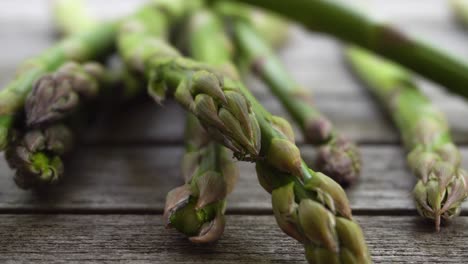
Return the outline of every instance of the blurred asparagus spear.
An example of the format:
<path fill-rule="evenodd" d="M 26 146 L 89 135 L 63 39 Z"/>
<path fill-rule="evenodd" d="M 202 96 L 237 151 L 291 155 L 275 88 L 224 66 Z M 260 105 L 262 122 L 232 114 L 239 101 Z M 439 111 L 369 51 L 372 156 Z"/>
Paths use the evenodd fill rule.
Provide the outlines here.
<path fill-rule="evenodd" d="M 390 25 L 378 22 L 350 7 L 343 0 L 296 0 L 282 1 L 260 0 L 227 0 L 233 2 L 240 2 L 254 5 L 275 12 L 301 24 L 311 30 L 328 34 L 346 42 L 352 43 L 381 55 L 425 77 L 446 87 L 448 91 L 468 98 L 468 64 L 464 61 L 426 43 L 411 38 Z M 210 2 L 217 2 L 226 0 L 210 0 Z"/>
<path fill-rule="evenodd" d="M 434 220 L 436 228 L 439 231 L 441 219 L 448 220 L 459 214 L 461 209 L 461 204 L 466 198 L 468 194 L 468 177 L 466 171 L 460 168 L 461 157 L 459 151 L 454 144 L 451 138 L 447 122 L 442 112 L 432 105 L 430 101 L 421 93 L 408 72 L 399 66 L 377 57 L 357 47 L 351 47 L 346 50 L 346 55 L 356 74 L 366 83 L 368 88 L 387 109 L 399 130 L 408 152 L 408 164 L 414 174 L 418 177 L 418 181 L 413 191 L 417 209 L 421 216 Z"/>

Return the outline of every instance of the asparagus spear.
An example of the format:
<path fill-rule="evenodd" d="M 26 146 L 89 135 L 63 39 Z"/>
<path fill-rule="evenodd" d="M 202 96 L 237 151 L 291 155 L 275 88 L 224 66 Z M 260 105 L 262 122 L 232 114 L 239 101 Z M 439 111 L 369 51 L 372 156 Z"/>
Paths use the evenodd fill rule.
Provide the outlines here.
<path fill-rule="evenodd" d="M 185 185 L 171 191 L 167 196 L 165 212 L 165 218 L 168 226 L 173 226 L 181 232 L 189 236 L 191 241 L 197 243 L 209 243 L 218 240 L 224 231 L 225 219 L 226 196 L 232 191 L 239 175 L 238 167 L 229 156 L 226 148 L 211 139 L 195 116 L 188 114 L 185 132 L 186 150 L 182 165 Z M 206 23 L 200 23 L 198 13 L 194 13 L 187 22 L 187 36 L 188 42 L 197 41 L 200 33 L 211 29 L 206 27 Z M 207 53 L 214 52 L 196 49 L 190 53 L 198 52 Z"/>
<path fill-rule="evenodd" d="M 103 23 L 87 32 L 70 36 L 38 56 L 25 62 L 18 72 L 16 78 L 5 87 L 0 93 L 0 150 L 6 149 L 8 142 L 8 134 L 12 127 L 14 118 L 17 113 L 21 111 L 27 96 L 36 80 L 48 72 L 55 70 L 67 61 L 73 60 L 78 62 L 91 60 L 100 58 L 109 54 L 112 52 L 117 28 L 117 23 Z"/>
<path fill-rule="evenodd" d="M 310 94 L 295 81 L 293 79 L 268 45 L 255 30 L 251 24 L 243 20 L 238 18 L 234 24 L 234 37 L 243 63 L 265 82 L 273 93 L 278 97 L 283 105 L 295 120 L 300 127 L 308 142 L 320 146 L 320 148 L 317 160 L 318 169 L 339 183 L 344 186 L 348 186 L 354 182 L 359 176 L 361 164 L 360 154 L 356 145 L 348 139 L 343 136 L 336 130 L 328 119 L 313 106 Z"/>
<path fill-rule="evenodd" d="M 138 14 L 124 23 L 119 38 L 119 51 L 124 61 L 130 69 L 146 76 L 149 81 L 149 92 L 157 102 L 161 102 L 168 93 L 173 95 L 177 101 L 197 116 L 202 122 L 208 133 L 232 150 L 235 156 L 242 160 L 254 159 L 259 155 L 260 135 L 257 122 L 248 102 L 239 91 L 238 84 L 231 78 L 214 69 L 212 66 L 194 61 L 183 57 L 166 41 L 167 29 L 173 19 L 193 9 L 185 2 L 178 1 L 170 1 L 172 5 L 180 4 L 180 9 L 169 7 L 147 10 Z M 177 13 L 171 10 L 180 10 Z"/>
<path fill-rule="evenodd" d="M 80 105 L 81 101 L 85 100 L 95 99 L 100 93 L 99 89 L 107 86 L 110 81 L 106 75 L 105 69 L 97 63 L 86 63 L 82 65 L 72 62 L 68 62 L 55 72 L 42 77 L 35 83 L 31 92 L 28 96 L 25 105 L 26 121 L 27 127 L 33 127 L 52 123 L 60 120 L 73 113 Z"/>
<path fill-rule="evenodd" d="M 234 67 L 228 63 L 222 67 L 222 72 L 216 71 L 211 67 L 183 57 L 159 36 L 149 29 L 152 25 L 151 20 L 141 16 L 137 16 L 129 22 L 132 26 L 124 26 L 126 30 L 120 35 L 119 46 L 120 53 L 131 68 L 144 73 L 151 82 L 149 89 L 158 101 L 168 93 L 172 93 L 177 101 L 196 116 L 208 132 L 218 136 L 218 140 L 234 151 L 239 159 L 249 157 L 256 160 L 258 174 L 262 185 L 272 193 L 274 210 L 281 227 L 289 234 L 305 244 L 309 262 L 325 263 L 344 262 L 368 263 L 370 260 L 361 230 L 351 217 L 351 212 L 347 198 L 342 188 L 326 176 L 309 169 L 302 160 L 298 148 L 294 145 L 292 129 L 284 119 L 272 116 L 264 109 L 238 80 Z M 205 45 L 213 45 L 203 50 L 221 50 L 230 53 L 225 41 L 219 41 L 222 37 L 210 36 L 202 39 Z M 153 10 L 152 18 L 167 19 L 164 14 Z M 261 146 L 257 143 L 260 138 L 260 132 L 255 128 L 259 123 L 261 128 Z"/>
<path fill-rule="evenodd" d="M 191 50 L 203 51 L 193 55 L 198 59 L 209 60 L 223 70 L 226 75 L 230 75 L 232 79 L 224 78 L 226 85 L 226 80 L 230 80 L 229 87 L 237 87 L 250 102 L 261 129 L 261 149 L 259 154 L 244 147 L 243 151 L 255 159 L 257 171 L 260 182 L 264 188 L 272 193 L 272 199 L 275 215 L 280 226 L 285 232 L 305 245 L 307 258 L 312 263 L 339 263 L 343 262 L 362 263 L 368 263 L 370 260 L 361 230 L 351 217 L 351 212 L 347 198 L 343 190 L 340 186 L 323 174 L 310 170 L 301 159 L 299 149 L 294 144 L 293 133 L 289 124 L 283 119 L 271 115 L 262 107 L 241 83 L 233 66 L 229 61 L 230 55 L 230 49 L 222 28 L 221 23 L 208 14 L 198 23 L 208 23 L 207 30 L 202 31 L 205 37 L 200 37 L 190 44 L 200 46 Z M 172 51 L 164 56 L 160 53 L 160 64 L 168 62 L 167 56 L 173 56 L 172 63 L 176 60 L 177 55 Z M 209 119 L 199 118 L 200 122 L 209 129 L 213 126 Z M 180 97 L 176 94 L 175 98 L 185 106 L 185 97 Z M 166 80 L 166 88 L 175 87 L 179 90 L 182 86 L 173 84 L 169 86 Z M 236 138 L 229 138 L 235 145 L 243 147 L 241 143 L 235 143 Z M 191 105 L 187 105 L 187 109 L 196 113 Z M 211 115 L 215 116 L 218 111 L 213 108 Z M 154 60 L 158 50 L 155 49 L 152 57 Z M 242 114 L 239 110 L 232 114 Z M 236 124 L 238 119 L 231 118 Z M 149 61 L 144 65 L 152 65 Z M 237 130 L 242 133 L 242 128 Z"/>
<path fill-rule="evenodd" d="M 189 236 L 191 241 L 195 243 L 209 243 L 218 240 L 224 231 L 225 219 L 226 196 L 231 192 L 238 178 L 239 174 L 238 168 L 230 157 L 227 149 L 213 141 L 210 138 L 195 116 L 189 113 L 185 132 L 186 142 L 186 152 L 183 159 L 182 170 L 185 181 L 185 184 L 169 192 L 167 197 L 164 218 L 167 222 L 167 226 L 174 227 L 181 232 Z"/>
<path fill-rule="evenodd" d="M 6 150 L 6 158 L 11 168 L 16 170 L 14 181 L 20 188 L 27 189 L 35 187 L 40 187 L 55 183 L 60 180 L 64 173 L 62 158 L 72 149 L 74 140 L 73 131 L 62 119 L 77 108 L 79 101 L 77 93 L 96 96 L 98 88 L 108 84 L 104 81 L 105 71 L 101 65 L 92 62 L 81 65 L 71 62 L 63 65 L 57 72 L 45 75 L 36 82 L 32 92 L 29 96 L 26 105 L 26 114 L 27 126 L 20 126 L 14 130 L 11 141 Z"/>
<path fill-rule="evenodd" d="M 389 25 L 375 21 L 363 14 L 347 6 L 344 1 L 330 0 L 296 0 L 282 1 L 260 0 L 231 0 L 231 2 L 240 2 L 250 4 L 270 10 L 296 21 L 300 23 L 309 29 L 331 35 L 341 40 L 355 44 L 379 54 L 404 66 L 425 77 L 446 87 L 449 91 L 468 98 L 468 64 L 453 56 L 424 42 L 413 39 Z M 221 0 L 209 0 L 216 3 Z"/>
<path fill-rule="evenodd" d="M 407 161 L 409 166 L 418 179 L 417 183 L 413 191 L 417 209 L 422 217 L 433 219 L 437 230 L 439 230 L 441 218 L 448 220 L 459 214 L 461 209 L 461 204 L 468 195 L 468 177 L 466 172 L 460 168 L 460 153 L 452 141 L 446 119 L 441 111 L 434 107 L 430 102 L 418 89 L 410 74 L 404 69 L 383 59 L 377 57 L 357 47 L 351 47 L 346 50 L 347 57 L 355 72 L 367 85 L 370 90 L 388 110 L 401 134 L 405 145 L 409 153 Z"/>

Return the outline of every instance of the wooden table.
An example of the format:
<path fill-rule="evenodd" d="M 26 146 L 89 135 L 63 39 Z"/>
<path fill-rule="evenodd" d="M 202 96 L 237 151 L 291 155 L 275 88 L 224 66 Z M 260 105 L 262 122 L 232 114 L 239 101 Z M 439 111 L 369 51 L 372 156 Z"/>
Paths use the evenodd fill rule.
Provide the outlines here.
<path fill-rule="evenodd" d="M 271 212 L 270 196 L 258 185 L 252 164 L 240 163 L 242 175 L 236 191 L 229 198 L 226 233 L 217 244 L 209 246 L 193 246 L 177 232 L 164 229 L 161 217 L 166 192 L 182 183 L 179 173 L 179 161 L 183 152 L 182 141 L 184 113 L 178 106 L 170 102 L 162 108 L 149 102 L 121 110 L 84 135 L 82 144 L 67 166 L 66 178 L 63 183 L 42 194 L 17 190 L 11 179 L 12 173 L 2 159 L 0 166 L 0 263 L 41 262 L 45 263 L 60 262 L 97 263 L 117 262 L 134 263 L 305 263 L 302 246 L 285 235 L 277 227 Z M 280 52 L 283 60 L 299 82 L 313 90 L 318 107 L 335 123 L 338 129 L 360 143 L 364 162 L 361 181 L 348 192 L 356 219 L 362 226 L 375 262 L 436 263 L 459 263 L 468 261 L 468 210 L 437 234 L 431 224 L 423 221 L 417 216 L 410 194 L 416 178 L 405 167 L 405 154 L 399 144 L 398 136 L 388 119 L 365 91 L 350 75 L 343 64 L 339 44 L 324 36 L 308 34 L 296 27 L 292 30 L 290 43 Z M 19 62 L 51 45 L 54 41 L 53 30 L 45 1 L 16 0 L 12 1 L 0 1 L 0 85 L 7 84 Z M 368 1 L 370 10 L 393 23 L 403 30 L 437 45 L 468 60 L 468 34 L 454 23 L 445 0 L 380 0 Z M 459 98 L 451 97 L 434 85 L 421 81 L 424 90 L 447 114 L 457 142 L 461 145 L 462 153 L 468 157 L 468 138 L 467 105 Z M 137 5 L 132 1 L 91 1 L 103 17 L 128 12 L 128 8 Z M 274 113 L 284 115 L 283 110 L 261 85 L 253 81 L 249 83 L 258 98 Z M 312 148 L 303 145 L 300 136 L 298 141 L 306 158 L 314 156 Z"/>

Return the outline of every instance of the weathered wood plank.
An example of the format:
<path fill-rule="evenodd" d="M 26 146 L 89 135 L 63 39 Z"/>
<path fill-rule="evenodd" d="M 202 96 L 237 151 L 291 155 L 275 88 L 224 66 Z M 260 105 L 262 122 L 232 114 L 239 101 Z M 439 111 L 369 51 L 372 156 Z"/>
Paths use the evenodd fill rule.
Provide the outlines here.
<path fill-rule="evenodd" d="M 0 244 L 0 261 L 12 263 L 32 262 L 37 263 L 113 263 L 120 262 L 143 263 L 273 263 L 305 263 L 301 245 L 282 233 L 276 225 L 273 216 L 228 216 L 225 234 L 217 244 L 209 246 L 194 246 L 173 230 L 168 231 L 163 228 L 161 217 L 156 215 L 0 215 L 0 236 L 3 240 Z M 398 217 L 357 216 L 357 220 L 363 228 L 374 262 L 381 263 L 464 263 L 468 257 L 468 248 L 465 239 L 468 234 L 468 217 L 460 217 L 451 225 L 445 228 L 439 233 L 434 233 L 432 225 L 423 223 L 415 217 L 408 216 Z"/>
<path fill-rule="evenodd" d="M 7 169 L 4 161 L 0 161 L 0 211 L 53 211 L 53 212 L 82 210 L 103 211 L 113 211 L 128 210 L 148 212 L 162 212 L 166 193 L 171 189 L 181 184 L 179 169 L 179 163 L 182 153 L 182 147 L 167 147 L 85 148 L 78 152 L 67 165 L 68 171 L 65 181 L 60 185 L 40 194 L 18 190 L 11 180 L 11 171 Z M 402 151 L 396 147 L 366 147 L 362 148 L 364 163 L 362 178 L 358 184 L 348 191 L 352 207 L 357 214 L 374 212 L 374 214 L 383 212 L 387 213 L 394 212 L 415 213 L 410 193 L 415 183 L 415 177 L 406 169 Z M 233 212 L 270 212 L 270 196 L 260 187 L 257 181 L 253 164 L 247 163 L 239 163 L 241 170 L 241 178 L 236 189 L 229 199 L 228 211 Z M 306 148 L 302 150 L 307 160 L 311 160 L 314 154 L 311 148 Z M 468 148 L 463 148 L 463 154 L 468 155 Z M 468 162 L 464 162 L 466 168 Z"/>
<path fill-rule="evenodd" d="M 335 123 L 338 129 L 359 142 L 396 143 L 398 137 L 366 92 L 350 75 L 343 64 L 338 44 L 331 39 L 305 32 L 295 28 L 291 35 L 291 40 L 281 55 L 287 66 L 300 83 L 312 89 L 316 95 L 317 106 Z M 8 81 L 13 75 L 15 67 L 21 60 L 39 52 L 54 41 L 46 1 L 0 1 L 0 21 L 2 25 L 12 25 L 0 27 L 0 49 L 1 53 L 0 68 L 0 86 Z M 386 17 L 403 29 L 417 36 L 428 40 L 462 57 L 468 57 L 468 50 L 465 45 L 468 41 L 468 34 L 464 34 L 453 22 L 448 9 L 443 1 L 414 1 L 410 3 L 399 1 L 374 1 L 371 9 L 379 16 Z M 92 142 L 112 141 L 149 142 L 167 142 L 174 143 L 182 141 L 182 112 L 172 105 L 166 107 L 167 111 L 156 110 L 153 106 L 147 105 L 119 116 L 108 127 L 100 125 L 101 129 L 88 134 L 87 139 Z M 424 89 L 447 114 L 454 131 L 456 142 L 468 143 L 468 126 L 464 119 L 468 107 L 463 100 L 450 98 L 443 92 L 436 90 L 436 86 L 423 82 Z M 106 17 L 127 12 L 139 4 L 127 1 L 112 5 L 113 8 L 105 8 L 109 1 L 91 1 L 92 6 Z M 284 112 L 258 82 L 250 82 L 252 88 L 270 110 L 277 114 L 284 115 Z M 401 12 L 401 5 L 410 6 Z M 21 8 L 26 5 L 31 7 L 27 9 Z"/>

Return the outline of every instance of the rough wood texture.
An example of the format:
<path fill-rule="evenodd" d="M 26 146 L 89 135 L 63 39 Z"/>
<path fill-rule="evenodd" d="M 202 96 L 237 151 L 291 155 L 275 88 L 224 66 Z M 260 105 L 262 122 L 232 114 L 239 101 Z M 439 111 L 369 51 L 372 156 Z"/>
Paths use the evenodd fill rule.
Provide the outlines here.
<path fill-rule="evenodd" d="M 83 136 L 83 144 L 67 163 L 67 177 L 63 183 L 43 193 L 25 192 L 17 189 L 11 179 L 12 171 L 8 169 L 2 157 L 0 163 L 0 263 L 70 263 L 240 263 L 305 263 L 301 246 L 281 233 L 271 215 L 270 196 L 258 185 L 252 164 L 240 163 L 242 174 L 237 188 L 229 199 L 228 224 L 225 236 L 217 245 L 202 247 L 191 245 L 176 232 L 163 229 L 160 215 L 167 191 L 180 184 L 179 161 L 182 154 L 182 141 L 184 113 L 175 103 L 169 102 L 162 108 L 148 101 L 131 105 L 112 115 L 99 118 L 93 129 Z M 314 35 L 295 27 L 291 30 L 291 39 L 280 54 L 287 67 L 298 81 L 313 92 L 317 105 L 345 134 L 363 144 L 364 167 L 361 181 L 348 192 L 357 219 L 363 226 L 375 263 L 465 263 L 468 258 L 468 212 L 437 234 L 433 233 L 433 225 L 421 221 L 416 215 L 410 193 L 416 179 L 405 168 L 404 153 L 398 145 L 398 137 L 391 124 L 359 83 L 351 77 L 343 63 L 339 44 L 332 39 L 321 35 Z M 46 0 L 0 1 L 0 88 L 10 80 L 20 62 L 48 47 L 54 42 L 54 32 Z M 445 0 L 375 0 L 363 2 L 375 16 L 386 19 L 408 33 L 431 42 L 468 61 L 468 34 L 454 24 Z M 468 105 L 464 100 L 448 95 L 433 84 L 420 80 L 423 89 L 447 115 L 457 142 L 468 145 Z M 133 1 L 87 0 L 100 16 L 108 18 L 129 12 L 144 0 Z M 249 87 L 274 114 L 285 115 L 280 106 L 256 80 L 250 80 Z M 313 160 L 314 152 L 310 147 L 302 147 L 306 160 Z M 468 156 L 468 147 L 462 147 L 463 156 Z"/>
<path fill-rule="evenodd" d="M 44 193 L 38 194 L 17 189 L 10 178 L 11 174 L 4 161 L 0 162 L 0 169 L 6 177 L 0 177 L 0 211 L 70 211 L 78 210 L 87 211 L 115 211 L 128 210 L 150 212 L 161 212 L 164 206 L 164 198 L 168 191 L 182 183 L 179 171 L 179 163 L 183 149 L 177 146 L 157 147 L 104 147 L 89 147 L 80 151 L 70 159 L 65 181 Z M 364 166 L 361 180 L 348 192 L 355 214 L 365 214 L 370 212 L 415 214 L 411 193 L 416 178 L 407 170 L 404 159 L 405 154 L 400 148 L 391 146 L 362 147 Z M 258 185 L 253 164 L 247 163 L 239 163 L 241 170 L 241 177 L 236 189 L 229 199 L 228 211 L 236 213 L 261 212 L 271 212 L 270 196 Z M 303 148 L 304 157 L 309 161 L 313 161 L 314 151 L 310 148 Z M 463 154 L 468 157 L 468 149 L 463 147 Z M 463 164 L 467 167 L 468 161 Z"/>
<path fill-rule="evenodd" d="M 272 216 L 229 216 L 225 234 L 217 244 L 209 246 L 193 246 L 178 233 L 163 228 L 160 216 L 153 215 L 0 215 L 0 236 L 3 242 L 0 246 L 0 261 L 45 263 L 97 263 L 111 262 L 140 263 L 227 263 L 231 264 L 262 263 L 305 263 L 301 245 L 283 234 L 276 225 Z M 468 233 L 468 217 L 462 217 L 439 233 L 434 233 L 431 225 L 425 224 L 415 217 L 407 216 L 395 216 L 391 218 L 380 216 L 360 216 L 356 219 L 362 225 L 375 263 L 463 263 L 468 257 L 465 244 Z"/>

